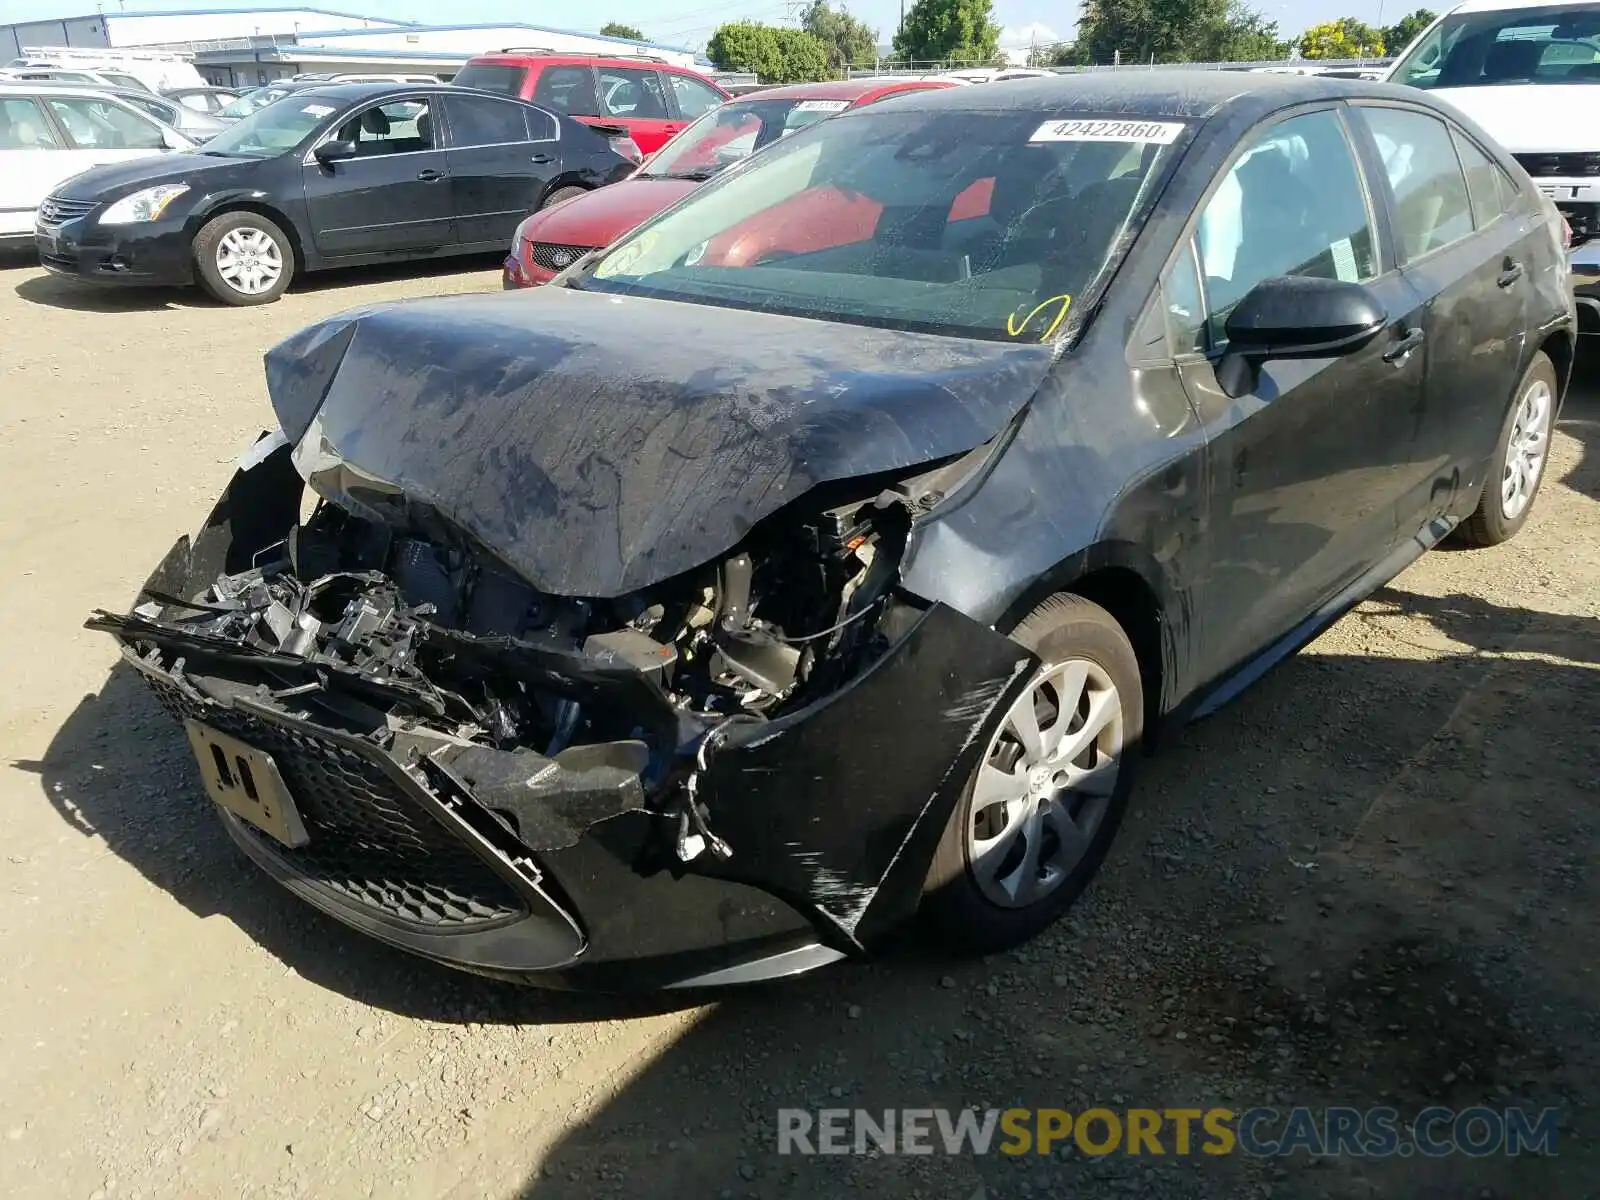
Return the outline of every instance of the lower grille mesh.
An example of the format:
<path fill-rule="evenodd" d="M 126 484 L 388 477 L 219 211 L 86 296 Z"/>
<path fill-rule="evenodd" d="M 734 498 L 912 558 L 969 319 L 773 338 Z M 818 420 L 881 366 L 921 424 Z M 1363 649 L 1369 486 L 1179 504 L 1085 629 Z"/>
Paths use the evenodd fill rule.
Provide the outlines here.
<path fill-rule="evenodd" d="M 388 777 L 379 766 L 333 742 L 232 709 L 201 705 L 164 680 L 149 679 L 164 708 L 176 717 L 196 719 L 272 755 L 304 821 L 310 842 L 292 850 L 243 825 L 254 842 L 297 874 L 339 893 L 344 899 L 410 925 L 441 930 L 501 921 L 526 914 L 527 908 L 512 888 Z"/>

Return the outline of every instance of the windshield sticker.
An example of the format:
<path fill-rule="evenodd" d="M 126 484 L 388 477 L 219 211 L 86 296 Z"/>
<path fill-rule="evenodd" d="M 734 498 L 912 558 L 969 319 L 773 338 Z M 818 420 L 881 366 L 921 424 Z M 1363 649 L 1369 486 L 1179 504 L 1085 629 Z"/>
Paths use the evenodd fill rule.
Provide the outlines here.
<path fill-rule="evenodd" d="M 302 110 L 303 114 L 321 118 L 334 112 L 335 108 L 331 106 L 319 104 L 309 104 L 304 106 Z"/>
<path fill-rule="evenodd" d="M 1030 137 L 1030 143 L 1059 141 L 1078 142 L 1126 142 L 1167 145 L 1173 143 L 1185 127 L 1182 122 L 1162 122 L 1115 120 L 1054 120 L 1043 123 Z"/>
<path fill-rule="evenodd" d="M 1016 338 L 1022 336 L 1037 317 L 1044 313 L 1053 305 L 1059 305 L 1059 309 L 1040 335 L 1038 341 L 1042 343 L 1049 340 L 1064 321 L 1071 303 L 1071 295 L 1061 294 L 1047 299 L 1039 303 L 1019 321 L 1015 311 L 1007 317 L 1006 329 L 1009 336 Z"/>
<path fill-rule="evenodd" d="M 850 102 L 846 100 L 827 100 L 802 100 L 795 105 L 793 111 L 800 112 L 840 112 L 849 107 Z"/>
<path fill-rule="evenodd" d="M 1360 277 L 1352 244 L 1349 238 L 1342 238 L 1331 245 L 1330 250 L 1337 280 L 1348 282 L 1357 282 Z"/>

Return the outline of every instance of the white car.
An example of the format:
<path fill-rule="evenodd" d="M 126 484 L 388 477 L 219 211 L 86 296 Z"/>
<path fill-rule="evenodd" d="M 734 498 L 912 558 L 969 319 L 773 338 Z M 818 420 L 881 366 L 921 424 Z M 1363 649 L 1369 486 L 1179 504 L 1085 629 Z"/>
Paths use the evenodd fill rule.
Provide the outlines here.
<path fill-rule="evenodd" d="M 1388 81 L 1430 90 L 1472 118 L 1513 155 L 1554 202 L 1571 227 L 1576 243 L 1600 236 L 1600 2 L 1551 4 L 1528 0 L 1468 0 L 1434 21 L 1400 56 L 1388 73 Z"/>
<path fill-rule="evenodd" d="M 49 193 L 67 178 L 99 165 L 195 148 L 193 141 L 143 111 L 92 88 L 0 82 L 0 246 L 33 245 L 36 210 Z"/>

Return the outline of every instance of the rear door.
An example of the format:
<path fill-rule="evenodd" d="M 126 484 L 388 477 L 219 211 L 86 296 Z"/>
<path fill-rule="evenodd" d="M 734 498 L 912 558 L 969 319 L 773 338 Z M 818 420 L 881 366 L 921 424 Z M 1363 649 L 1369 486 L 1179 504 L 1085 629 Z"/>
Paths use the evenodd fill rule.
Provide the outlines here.
<path fill-rule="evenodd" d="M 599 67 L 596 72 L 601 122 L 615 124 L 625 128 L 644 154 L 654 153 L 688 123 L 677 119 L 667 97 L 660 73 L 652 69 L 632 66 L 613 66 L 608 64 Z"/>
<path fill-rule="evenodd" d="M 329 259 L 359 255 L 427 253 L 451 247 L 457 242 L 447 153 L 439 144 L 438 126 L 431 111 L 438 98 L 420 95 L 388 99 L 356 110 L 322 140 L 351 140 L 358 148 L 357 157 L 324 166 L 308 155 L 302 168 L 309 220 L 318 250 Z"/>
<path fill-rule="evenodd" d="M 461 244 L 488 244 L 502 249 L 510 246 L 517 224 L 534 209 L 561 167 L 556 117 L 518 103 L 475 96 L 446 96 L 445 113 L 448 124 L 447 160 L 457 229 Z"/>
<path fill-rule="evenodd" d="M 1207 658 L 1199 675 L 1215 679 L 1282 638 L 1388 554 L 1397 540 L 1396 504 L 1411 488 L 1424 382 L 1420 302 L 1385 251 L 1381 211 L 1372 204 L 1345 122 L 1336 106 L 1291 115 L 1249 134 L 1201 209 L 1192 240 L 1165 282 L 1175 314 L 1188 314 L 1187 327 L 1178 333 L 1180 375 L 1208 435 L 1212 551 L 1197 617 Z M 1361 282 L 1371 290 L 1390 318 L 1390 326 L 1368 347 L 1341 357 L 1266 362 L 1253 392 L 1230 399 L 1217 384 L 1216 365 L 1227 345 L 1225 321 L 1236 303 L 1259 282 L 1288 274 Z"/>
<path fill-rule="evenodd" d="M 1400 106 L 1362 105 L 1356 110 L 1383 165 L 1383 185 L 1405 274 L 1425 303 L 1427 384 L 1419 441 L 1419 489 L 1400 514 L 1406 534 L 1454 508 L 1482 487 L 1482 469 L 1493 449 L 1524 358 L 1528 300 L 1534 287 L 1528 240 L 1537 233 L 1537 219 L 1522 205 L 1503 212 L 1494 163 L 1469 137 L 1429 112 Z"/>

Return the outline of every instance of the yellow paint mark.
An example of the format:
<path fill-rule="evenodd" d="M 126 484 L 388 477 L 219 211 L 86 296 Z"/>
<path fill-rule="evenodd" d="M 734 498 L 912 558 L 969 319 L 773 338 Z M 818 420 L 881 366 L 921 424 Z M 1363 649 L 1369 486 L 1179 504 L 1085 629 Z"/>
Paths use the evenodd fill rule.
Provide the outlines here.
<path fill-rule="evenodd" d="M 1059 304 L 1059 310 L 1039 338 L 1040 343 L 1048 341 L 1055 333 L 1064 320 L 1070 308 L 1071 298 L 1070 294 L 1060 294 L 1049 298 L 1039 303 L 1018 323 L 1015 312 L 1008 316 L 1006 328 L 1009 336 L 1019 337 L 1038 316 L 1053 304 Z"/>

